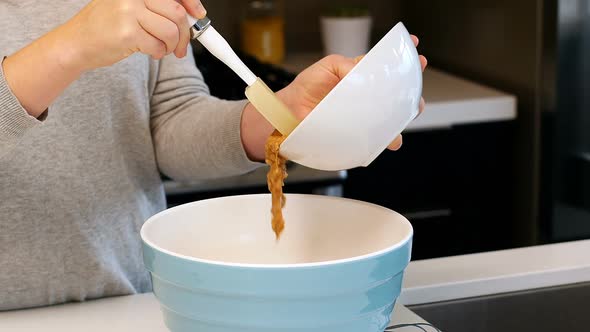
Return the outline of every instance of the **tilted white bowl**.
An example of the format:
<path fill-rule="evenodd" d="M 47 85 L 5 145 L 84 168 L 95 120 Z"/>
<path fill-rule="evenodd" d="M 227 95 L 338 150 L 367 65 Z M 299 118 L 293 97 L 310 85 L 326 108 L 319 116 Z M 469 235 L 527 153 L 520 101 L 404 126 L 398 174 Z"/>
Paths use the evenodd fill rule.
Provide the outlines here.
<path fill-rule="evenodd" d="M 408 32 L 402 23 L 398 23 L 313 110 L 284 141 L 281 147 L 281 154 L 290 160 L 308 167 L 324 170 L 342 170 L 369 165 L 407 126 L 418 115 L 420 98 L 422 94 L 422 72 L 418 53 Z"/>

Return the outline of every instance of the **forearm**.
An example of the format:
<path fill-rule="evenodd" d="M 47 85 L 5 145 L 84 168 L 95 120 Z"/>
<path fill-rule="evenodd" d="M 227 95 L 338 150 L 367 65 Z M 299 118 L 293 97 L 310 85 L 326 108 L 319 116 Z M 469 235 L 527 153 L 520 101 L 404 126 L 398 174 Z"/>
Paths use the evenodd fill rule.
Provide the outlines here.
<path fill-rule="evenodd" d="M 62 27 L 59 27 L 8 57 L 2 63 L 6 80 L 11 90 L 31 116 L 39 117 L 60 94 L 74 81 L 81 75 L 81 71 L 75 61 L 76 57 L 76 51 L 65 33 L 61 31 Z"/>
<path fill-rule="evenodd" d="M 195 96 L 187 95 L 168 101 L 171 110 L 152 118 L 152 132 L 158 165 L 162 172 L 173 179 L 181 181 L 188 181 L 236 175 L 247 172 L 262 164 L 252 162 L 247 156 L 242 145 L 241 134 L 241 117 L 243 113 L 245 102 L 241 101 L 226 101 L 205 95 Z"/>

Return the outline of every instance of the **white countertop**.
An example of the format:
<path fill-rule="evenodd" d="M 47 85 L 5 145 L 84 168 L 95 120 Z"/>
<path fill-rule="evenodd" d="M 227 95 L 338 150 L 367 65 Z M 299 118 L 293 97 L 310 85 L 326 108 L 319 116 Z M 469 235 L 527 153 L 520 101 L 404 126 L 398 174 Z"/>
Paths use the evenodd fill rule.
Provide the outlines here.
<path fill-rule="evenodd" d="M 590 240 L 585 240 L 548 245 L 416 261 L 411 262 L 405 273 L 403 290 L 395 310 L 393 324 L 424 321 L 403 306 L 429 303 L 547 287 L 564 285 L 590 281 Z M 159 307 L 152 293 L 35 309 L 0 313 L 0 331 L 30 331 L 63 332 L 74 331 L 97 332 L 110 331 L 114 332 L 125 331 L 166 332 Z M 401 328 L 401 332 L 412 332 L 416 330 Z"/>
<path fill-rule="evenodd" d="M 517 113 L 516 100 L 515 96 L 458 77 L 431 67 L 428 67 L 423 76 L 423 95 L 426 101 L 426 108 L 424 113 L 409 125 L 406 131 L 413 131 L 443 128 L 449 128 L 456 125 L 511 120 L 516 118 Z M 297 73 L 322 58 L 321 54 L 316 53 L 288 54 L 286 61 L 281 67 L 291 72 Z"/>
<path fill-rule="evenodd" d="M 590 281 L 590 240 L 579 241 L 474 254 L 416 261 L 410 263 L 405 274 L 403 291 L 399 301 L 405 305 L 422 304 L 457 299 L 571 284 Z"/>
<path fill-rule="evenodd" d="M 423 95 L 426 101 L 425 111 L 407 127 L 406 131 L 412 131 L 441 128 L 449 128 L 453 126 L 489 122 L 511 120 L 517 118 L 516 97 L 482 85 L 455 76 L 433 68 L 429 68 L 424 72 L 423 81 Z"/>
<path fill-rule="evenodd" d="M 152 293 L 145 294 L 110 298 L 80 303 L 62 305 L 36 309 L 6 312 L 0 312 L 0 331 L 21 332 L 37 331 L 50 332 L 125 332 L 129 331 L 138 332 L 168 332 L 164 324 L 159 305 Z M 425 322 L 419 317 L 402 305 L 397 305 L 394 311 L 392 324 L 413 323 Z M 395 331 L 402 332 L 415 332 L 415 329 L 403 328 Z"/>
<path fill-rule="evenodd" d="M 393 324 L 423 322 L 421 318 L 402 306 L 429 303 L 547 287 L 564 285 L 590 281 L 590 240 L 585 240 L 548 245 L 433 259 L 410 262 L 405 274 L 403 290 L 395 310 Z M 0 331 L 30 331 L 63 332 L 74 331 L 97 332 L 110 331 L 114 332 L 125 331 L 166 332 L 159 307 L 152 293 L 114 298 L 36 309 L 0 313 Z M 414 332 L 411 328 L 400 332 Z"/>

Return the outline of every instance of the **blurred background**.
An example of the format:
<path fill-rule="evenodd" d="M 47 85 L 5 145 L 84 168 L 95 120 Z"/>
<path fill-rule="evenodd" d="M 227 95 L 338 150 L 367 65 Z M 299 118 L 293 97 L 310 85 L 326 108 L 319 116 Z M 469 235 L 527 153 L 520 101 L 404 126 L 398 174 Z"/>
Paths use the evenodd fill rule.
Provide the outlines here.
<path fill-rule="evenodd" d="M 386 152 L 367 168 L 338 172 L 321 172 L 290 164 L 286 191 L 341 196 L 372 202 L 394 209 L 410 219 L 415 229 L 413 259 L 422 259 L 590 238 L 590 127 L 589 100 L 586 93 L 590 83 L 590 68 L 585 60 L 590 57 L 590 5 L 584 0 L 493 0 L 479 1 L 457 0 L 437 1 L 387 0 L 305 0 L 291 1 L 255 0 L 203 0 L 213 24 L 240 53 L 250 67 L 276 91 L 291 82 L 298 72 L 323 56 L 328 44 L 337 48 L 345 36 L 362 37 L 366 31 L 368 46 L 373 45 L 401 20 L 410 32 L 421 37 L 420 52 L 430 60 L 424 79 L 424 95 L 427 101 L 426 112 L 404 133 L 404 147 L 398 152 Z M 244 176 L 194 183 L 178 183 L 167 180 L 165 184 L 170 206 L 198 199 L 236 194 L 266 192 L 265 169 Z M 244 99 L 244 86 L 237 77 L 209 54 L 195 44 L 194 55 L 214 95 L 229 99 Z M 328 20 L 342 23 L 337 30 L 328 33 Z"/>

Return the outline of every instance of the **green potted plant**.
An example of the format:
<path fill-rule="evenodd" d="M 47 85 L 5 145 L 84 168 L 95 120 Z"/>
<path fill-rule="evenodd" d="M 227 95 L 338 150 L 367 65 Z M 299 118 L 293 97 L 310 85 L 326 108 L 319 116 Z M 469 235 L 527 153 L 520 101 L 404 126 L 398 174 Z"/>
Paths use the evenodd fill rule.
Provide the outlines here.
<path fill-rule="evenodd" d="M 339 54 L 350 57 L 354 57 L 360 55 L 365 54 L 369 49 L 371 30 L 373 21 L 367 7 L 336 7 L 328 10 L 321 17 L 321 26 L 324 49 L 326 54 Z"/>

